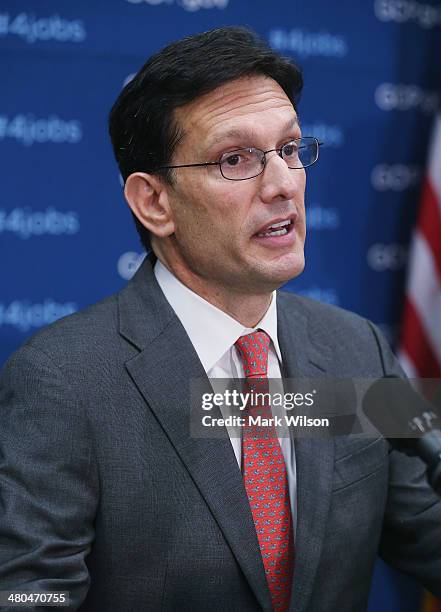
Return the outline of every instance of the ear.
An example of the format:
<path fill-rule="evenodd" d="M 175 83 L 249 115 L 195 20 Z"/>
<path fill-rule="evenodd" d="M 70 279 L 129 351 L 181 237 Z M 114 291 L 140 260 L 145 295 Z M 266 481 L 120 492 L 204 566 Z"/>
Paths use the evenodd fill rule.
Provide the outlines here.
<path fill-rule="evenodd" d="M 163 238 L 168 236 L 174 233 L 175 228 L 169 204 L 167 190 L 166 186 L 159 177 L 145 173 L 137 172 L 130 175 L 126 180 L 124 192 L 127 202 L 133 213 L 145 228 L 154 235 Z"/>

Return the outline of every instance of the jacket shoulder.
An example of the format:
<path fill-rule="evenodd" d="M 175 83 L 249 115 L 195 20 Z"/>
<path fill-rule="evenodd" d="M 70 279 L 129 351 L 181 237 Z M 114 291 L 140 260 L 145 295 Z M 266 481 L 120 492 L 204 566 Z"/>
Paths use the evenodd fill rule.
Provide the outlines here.
<path fill-rule="evenodd" d="M 301 315 L 307 323 L 309 339 L 319 351 L 326 351 L 331 362 L 337 367 L 344 370 L 346 376 L 358 375 L 363 376 L 382 376 L 387 373 L 392 374 L 402 375 L 402 372 L 388 342 L 379 328 L 369 320 L 355 313 L 334 305 L 324 303 L 287 291 L 280 291 L 278 295 L 278 303 L 285 316 L 289 319 Z"/>
<path fill-rule="evenodd" d="M 322 302 L 284 290 L 278 293 L 278 299 L 282 307 L 293 314 L 300 312 L 307 317 L 309 323 L 328 328 L 332 327 L 338 330 L 344 327 L 346 331 L 349 329 L 357 330 L 373 324 L 365 318 L 353 312 L 337 306 Z"/>
<path fill-rule="evenodd" d="M 101 354 L 104 359 L 115 342 L 118 324 L 117 294 L 113 294 L 105 299 L 49 324 L 32 336 L 11 356 L 10 360 L 19 357 L 21 353 L 30 352 L 43 354 L 61 369 L 68 364 L 85 361 L 93 354 L 95 359 Z"/>

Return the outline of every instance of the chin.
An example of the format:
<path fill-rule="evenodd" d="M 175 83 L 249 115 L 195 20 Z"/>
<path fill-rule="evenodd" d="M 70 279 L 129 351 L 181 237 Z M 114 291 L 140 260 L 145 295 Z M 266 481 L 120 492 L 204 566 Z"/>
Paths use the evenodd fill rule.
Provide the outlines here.
<path fill-rule="evenodd" d="M 285 284 L 299 276 L 303 272 L 303 268 L 297 268 L 289 273 L 282 273 L 273 276 L 272 281 L 272 285 L 278 285 L 273 287 L 277 289 Z"/>
<path fill-rule="evenodd" d="M 301 274 L 304 268 L 304 260 L 302 260 L 293 265 L 281 267 L 279 266 L 267 267 L 265 271 L 260 270 L 256 280 L 260 287 L 264 292 L 271 292 L 279 288 L 288 282 Z"/>
<path fill-rule="evenodd" d="M 280 286 L 300 275 L 303 271 L 305 266 L 305 259 L 303 253 L 301 254 L 294 254 L 286 261 L 282 262 L 278 262 L 278 265 L 275 265 L 271 276 L 273 280 L 278 282 Z"/>

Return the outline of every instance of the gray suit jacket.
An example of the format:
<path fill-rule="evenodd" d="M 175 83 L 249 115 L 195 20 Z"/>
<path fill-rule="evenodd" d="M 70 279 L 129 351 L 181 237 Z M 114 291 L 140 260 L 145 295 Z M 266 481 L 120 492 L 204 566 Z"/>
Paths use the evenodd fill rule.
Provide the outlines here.
<path fill-rule="evenodd" d="M 71 591 L 72 610 L 119 612 L 156 611 L 271 611 L 271 602 L 249 505 L 239 469 L 227 434 L 221 439 L 194 439 L 189 436 L 189 380 L 206 376 L 185 331 L 155 282 L 150 259 L 146 260 L 135 276 L 120 293 L 58 322 L 36 335 L 11 357 L 4 370 L 0 390 L 0 589 Z M 383 439 L 340 438 L 295 440 L 298 514 L 292 612 L 361 612 L 366 606 L 374 562 L 378 551 L 390 563 L 415 577 L 441 597 L 441 503 L 425 482 L 423 464 L 391 451 Z M 281 292 L 278 297 L 279 338 L 286 376 L 378 377 L 398 372 L 394 358 L 379 332 L 367 321 L 344 311 Z"/>

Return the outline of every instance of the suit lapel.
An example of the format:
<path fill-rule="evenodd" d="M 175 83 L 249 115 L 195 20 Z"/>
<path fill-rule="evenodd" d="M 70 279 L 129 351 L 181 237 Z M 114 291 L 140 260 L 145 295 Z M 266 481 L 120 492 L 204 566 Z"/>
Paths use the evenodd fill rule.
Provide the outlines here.
<path fill-rule="evenodd" d="M 296 466 L 297 498 L 297 525 L 295 543 L 295 564 L 291 605 L 291 612 L 306 612 L 314 584 L 314 579 L 320 558 L 331 495 L 331 488 L 334 465 L 334 439 L 315 439 L 304 437 L 294 439 Z M 278 336 L 282 354 L 284 374 L 286 378 L 320 378 L 326 373 L 331 355 L 327 354 L 326 343 L 319 342 L 318 334 L 311 326 L 300 308 L 293 307 L 295 297 L 278 293 Z"/>
<path fill-rule="evenodd" d="M 146 260 L 129 285 L 121 292 L 119 302 L 120 332 L 130 342 L 139 348 L 140 352 L 126 363 L 127 370 L 172 444 L 211 511 L 263 610 L 271 610 L 271 601 L 252 517 L 241 474 L 226 429 L 222 438 L 212 439 L 194 438 L 190 437 L 190 381 L 197 379 L 205 382 L 208 391 L 212 390 L 198 357 L 184 329 L 163 295 L 153 275 L 151 261 Z"/>

